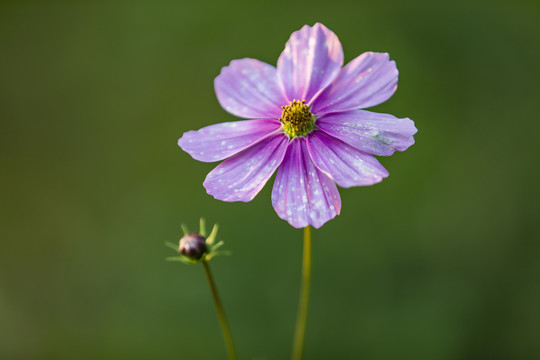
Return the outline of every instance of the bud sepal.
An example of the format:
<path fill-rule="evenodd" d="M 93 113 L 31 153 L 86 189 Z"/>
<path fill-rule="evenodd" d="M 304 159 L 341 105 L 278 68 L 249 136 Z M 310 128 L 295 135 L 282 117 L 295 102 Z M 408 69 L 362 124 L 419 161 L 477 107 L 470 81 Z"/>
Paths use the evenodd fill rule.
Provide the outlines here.
<path fill-rule="evenodd" d="M 165 242 L 166 246 L 176 251 L 181 256 L 167 257 L 166 261 L 179 261 L 188 264 L 195 264 L 199 262 L 206 262 L 217 256 L 224 255 L 230 255 L 230 251 L 218 251 L 224 244 L 223 240 L 216 242 L 217 233 L 219 228 L 217 224 L 214 225 L 210 234 L 206 238 L 206 228 L 204 218 L 200 218 L 200 224 L 199 233 L 193 232 L 189 232 L 188 228 L 183 223 L 181 226 L 185 236 L 181 238 L 178 246 L 170 242 Z"/>

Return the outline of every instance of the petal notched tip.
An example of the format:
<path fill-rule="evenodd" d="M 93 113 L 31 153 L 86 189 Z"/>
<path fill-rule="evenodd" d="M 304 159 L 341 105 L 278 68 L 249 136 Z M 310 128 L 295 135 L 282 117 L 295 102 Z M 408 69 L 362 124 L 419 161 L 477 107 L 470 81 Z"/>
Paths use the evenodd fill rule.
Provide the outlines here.
<path fill-rule="evenodd" d="M 191 130 L 186 132 L 178 139 L 177 143 L 180 148 L 187 153 L 193 158 L 196 160 L 200 160 L 194 156 L 194 152 L 190 149 L 189 145 L 190 139 L 197 131 L 195 130 Z"/>
<path fill-rule="evenodd" d="M 402 152 L 406 150 L 415 143 L 414 135 L 418 132 L 418 130 L 415 125 L 414 121 L 409 118 L 402 118 L 403 125 L 403 129 L 400 135 L 405 139 L 396 145 L 395 150 Z"/>
<path fill-rule="evenodd" d="M 205 188 L 207 194 L 213 197 L 214 199 L 226 202 L 249 202 L 253 200 L 259 192 L 247 193 L 238 195 L 234 192 L 227 192 L 217 193 L 212 183 L 212 180 L 207 177 L 203 183 L 203 187 Z"/>

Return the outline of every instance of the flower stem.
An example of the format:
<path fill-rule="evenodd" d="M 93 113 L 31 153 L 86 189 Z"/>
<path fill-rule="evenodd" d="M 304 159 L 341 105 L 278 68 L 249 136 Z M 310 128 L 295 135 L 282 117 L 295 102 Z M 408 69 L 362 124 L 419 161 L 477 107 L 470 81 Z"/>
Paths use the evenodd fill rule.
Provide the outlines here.
<path fill-rule="evenodd" d="M 301 360 L 303 357 L 304 344 L 307 318 L 309 302 L 311 273 L 311 249 L 312 245 L 311 226 L 304 227 L 304 246 L 303 255 L 302 276 L 302 280 L 300 298 L 294 338 L 292 360 Z"/>
<path fill-rule="evenodd" d="M 207 262 L 203 260 L 202 262 L 205 272 L 212 294 L 221 327 L 227 351 L 229 360 L 236 360 L 237 358 L 231 334 L 225 315 L 224 310 L 219 297 L 216 286 L 213 279 L 209 266 Z"/>

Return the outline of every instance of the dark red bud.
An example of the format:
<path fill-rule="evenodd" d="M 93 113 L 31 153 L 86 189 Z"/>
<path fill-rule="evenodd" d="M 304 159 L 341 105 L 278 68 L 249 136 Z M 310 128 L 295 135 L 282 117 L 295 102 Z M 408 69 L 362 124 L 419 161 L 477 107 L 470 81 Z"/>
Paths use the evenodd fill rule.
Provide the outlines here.
<path fill-rule="evenodd" d="M 206 243 L 204 237 L 197 233 L 188 233 L 181 238 L 179 245 L 179 253 L 194 260 L 198 260 L 207 252 L 207 248 Z"/>

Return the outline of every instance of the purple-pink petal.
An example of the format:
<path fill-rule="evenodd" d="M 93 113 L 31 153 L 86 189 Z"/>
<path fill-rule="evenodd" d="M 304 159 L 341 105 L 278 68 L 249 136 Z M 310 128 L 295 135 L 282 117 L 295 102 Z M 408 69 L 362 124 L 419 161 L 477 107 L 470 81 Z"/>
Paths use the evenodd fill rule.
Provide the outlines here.
<path fill-rule="evenodd" d="M 338 74 L 343 62 L 343 52 L 342 47 L 336 35 L 322 24 L 317 23 L 312 27 L 306 26 L 292 34 L 279 58 L 277 63 L 278 75 L 288 100 L 305 100 L 308 104 L 316 94 L 330 84 Z"/>
<path fill-rule="evenodd" d="M 178 141 L 178 145 L 195 159 L 204 162 L 213 162 L 222 160 L 231 156 L 245 149 L 251 145 L 272 132 L 277 130 L 282 125 L 277 120 L 265 119 L 259 120 L 248 120 L 222 123 L 208 126 L 196 131 L 187 131 Z"/>
<path fill-rule="evenodd" d="M 353 60 L 342 69 L 337 77 L 314 101 L 312 107 L 312 111 L 319 115 L 332 112 L 352 110 L 374 106 L 384 102 L 392 96 L 397 88 L 398 76 L 398 71 L 394 61 L 390 61 L 388 53 L 382 53 L 366 52 Z"/>
<path fill-rule="evenodd" d="M 321 131 L 317 130 L 308 135 L 307 147 L 314 164 L 321 170 L 330 174 L 337 184 L 342 187 L 362 186 L 374 184 L 380 182 L 384 178 L 388 176 L 388 172 L 372 155 L 366 154 L 335 138 Z"/>
<path fill-rule="evenodd" d="M 235 155 L 221 163 L 208 174 L 203 184 L 209 194 L 219 200 L 231 202 L 234 201 L 241 201 L 246 202 L 252 200 L 263 187 L 268 180 L 282 161 L 286 151 L 288 142 L 288 137 L 283 133 L 279 132 L 271 135 L 264 138 L 250 147 Z"/>
<path fill-rule="evenodd" d="M 341 140 L 355 148 L 365 153 L 384 156 L 392 155 L 396 151 L 403 151 L 413 144 L 414 140 L 413 136 L 417 131 L 413 121 L 407 118 L 398 118 L 388 114 L 383 114 L 360 110 L 328 114 L 317 119 L 316 126 L 321 130 L 332 136 Z"/>
<path fill-rule="evenodd" d="M 227 66 L 222 68 L 221 73 L 216 77 L 214 82 L 216 95 L 221 105 L 224 109 L 232 114 L 242 118 L 254 119 L 261 118 L 273 118 L 278 119 L 281 115 L 281 106 L 288 102 L 278 81 L 277 76 L 276 68 L 273 66 L 258 60 L 249 58 L 234 60 Z"/>
<path fill-rule="evenodd" d="M 277 173 L 272 193 L 272 204 L 279 217 L 285 220 L 294 227 L 301 228 L 311 224 L 317 229 L 340 213 L 341 201 L 337 188 L 333 180 L 314 166 L 308 152 L 305 138 L 298 137 L 293 139 L 289 145 L 284 159 Z"/>

